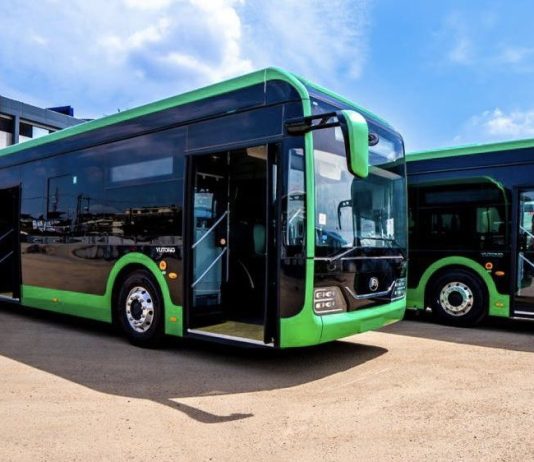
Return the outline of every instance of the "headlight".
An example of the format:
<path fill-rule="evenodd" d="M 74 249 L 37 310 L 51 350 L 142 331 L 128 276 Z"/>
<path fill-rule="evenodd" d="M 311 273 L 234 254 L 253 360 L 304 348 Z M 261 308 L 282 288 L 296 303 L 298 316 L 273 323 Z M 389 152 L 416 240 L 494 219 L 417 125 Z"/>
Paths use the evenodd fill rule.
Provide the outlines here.
<path fill-rule="evenodd" d="M 337 313 L 346 311 L 347 307 L 346 303 L 341 291 L 338 287 L 332 286 L 334 287 L 328 287 L 316 288 L 314 291 L 314 309 L 315 313 L 320 315 L 327 314 Z"/>
<path fill-rule="evenodd" d="M 394 291 L 393 289 L 392 299 L 398 299 L 404 297 L 406 293 L 406 278 L 400 278 L 395 281 Z"/>

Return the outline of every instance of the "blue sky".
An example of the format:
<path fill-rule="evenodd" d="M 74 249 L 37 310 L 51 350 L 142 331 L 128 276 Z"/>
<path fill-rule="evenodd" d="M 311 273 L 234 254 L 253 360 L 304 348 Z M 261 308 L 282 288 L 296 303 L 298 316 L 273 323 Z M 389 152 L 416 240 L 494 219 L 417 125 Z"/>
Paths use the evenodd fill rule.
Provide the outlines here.
<path fill-rule="evenodd" d="M 390 121 L 404 136 L 408 151 L 461 144 L 534 137 L 534 4 L 526 0 L 414 1 L 390 0 L 44 0 L 29 3 L 25 0 L 2 0 L 0 19 L 0 94 L 40 106 L 72 104 L 79 117 L 98 117 L 271 65 L 284 67 L 341 93 Z"/>

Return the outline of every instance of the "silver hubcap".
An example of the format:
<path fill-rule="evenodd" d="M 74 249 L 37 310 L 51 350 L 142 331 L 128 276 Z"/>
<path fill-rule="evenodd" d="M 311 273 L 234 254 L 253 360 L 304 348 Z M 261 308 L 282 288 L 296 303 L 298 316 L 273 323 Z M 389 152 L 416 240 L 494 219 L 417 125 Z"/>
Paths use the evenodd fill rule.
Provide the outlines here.
<path fill-rule="evenodd" d="M 474 301 L 473 291 L 468 286 L 461 282 L 450 282 L 443 287 L 440 293 L 439 300 L 442 307 L 447 313 L 453 316 L 462 316 L 468 313 L 472 309 Z"/>
<path fill-rule="evenodd" d="M 126 316 L 129 324 L 136 332 L 143 333 L 147 331 L 152 325 L 154 318 L 154 306 L 152 298 L 149 292 L 144 287 L 134 287 L 128 294 L 126 302 Z"/>

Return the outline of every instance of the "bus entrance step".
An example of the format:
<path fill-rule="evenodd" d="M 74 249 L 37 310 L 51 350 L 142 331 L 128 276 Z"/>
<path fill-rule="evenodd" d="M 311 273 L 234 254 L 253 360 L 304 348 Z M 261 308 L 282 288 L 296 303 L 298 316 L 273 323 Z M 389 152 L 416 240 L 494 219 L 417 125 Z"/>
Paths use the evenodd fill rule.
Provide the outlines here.
<path fill-rule="evenodd" d="M 519 308 L 513 311 L 512 317 L 515 318 L 521 318 L 526 319 L 524 318 L 530 319 L 534 319 L 534 309 L 533 309 L 529 307 L 527 308 Z"/>

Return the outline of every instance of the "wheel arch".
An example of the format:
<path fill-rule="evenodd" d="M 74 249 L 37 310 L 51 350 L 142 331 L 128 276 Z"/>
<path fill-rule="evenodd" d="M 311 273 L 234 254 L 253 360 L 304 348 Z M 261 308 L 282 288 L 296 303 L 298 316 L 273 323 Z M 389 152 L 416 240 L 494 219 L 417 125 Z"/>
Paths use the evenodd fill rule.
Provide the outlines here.
<path fill-rule="evenodd" d="M 432 292 L 435 284 L 441 277 L 446 275 L 451 272 L 458 271 L 466 272 L 475 278 L 480 282 L 489 306 L 489 301 L 490 291 L 486 280 L 481 275 L 481 274 L 474 269 L 461 264 L 451 264 L 442 267 L 434 271 L 430 276 L 426 284 L 425 283 L 424 300 L 425 306 L 429 306 Z M 485 307 L 486 312 L 489 312 L 488 307 Z"/>
<path fill-rule="evenodd" d="M 182 307 L 176 305 L 172 302 L 168 285 L 162 272 L 154 261 L 144 254 L 137 252 L 132 252 L 120 258 L 114 265 L 109 275 L 106 287 L 106 294 L 111 311 L 112 321 L 116 322 L 116 300 L 119 290 L 121 281 L 125 279 L 127 275 L 136 270 L 144 270 L 149 272 L 153 277 L 162 297 L 165 329 L 165 333 L 172 335 L 183 336 L 182 315 Z"/>
<path fill-rule="evenodd" d="M 497 290 L 496 286 L 488 271 L 481 264 L 474 260 L 466 257 L 450 256 L 436 261 L 427 268 L 422 275 L 416 288 L 411 291 L 410 298 L 410 304 L 417 308 L 424 309 L 426 305 L 429 288 L 432 288 L 432 283 L 446 271 L 457 270 L 469 271 L 481 280 L 485 288 L 488 299 L 488 315 L 509 316 L 510 297 L 506 294 L 500 294 Z"/>
<path fill-rule="evenodd" d="M 140 263 L 127 263 L 119 269 L 117 273 L 114 277 L 111 289 L 111 300 L 110 298 L 112 322 L 116 324 L 117 320 L 117 310 L 118 306 L 117 304 L 120 291 L 121 285 L 127 278 L 131 274 L 136 271 L 141 270 L 147 271 L 153 276 L 154 276 L 153 272 L 146 266 Z M 160 292 L 160 295 L 162 295 L 162 290 L 159 281 L 155 281 L 157 282 L 157 286 Z M 163 310 L 165 310 L 165 306 L 163 306 Z"/>

